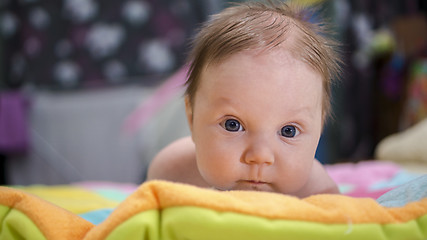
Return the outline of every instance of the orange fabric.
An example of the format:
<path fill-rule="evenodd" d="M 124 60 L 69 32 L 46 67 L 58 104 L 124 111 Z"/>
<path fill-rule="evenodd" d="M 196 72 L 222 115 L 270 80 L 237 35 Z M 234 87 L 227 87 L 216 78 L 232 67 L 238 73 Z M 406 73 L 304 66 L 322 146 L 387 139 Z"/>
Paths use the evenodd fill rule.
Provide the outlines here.
<path fill-rule="evenodd" d="M 37 197 L 19 190 L 5 187 L 0 187 L 0 204 L 6 206 L 10 207 L 22 212 L 31 219 L 47 239 L 82 239 L 85 235 L 94 225 L 91 223 L 76 215 Z"/>
<path fill-rule="evenodd" d="M 288 219 L 304 221 L 310 221 L 326 223 L 347 223 L 350 221 L 355 224 L 360 223 L 376 223 L 381 224 L 405 222 L 422 216 L 427 214 L 427 198 L 407 205 L 399 208 L 387 208 L 380 205 L 373 199 L 369 198 L 356 198 L 335 194 L 330 194 L 316 195 L 303 199 L 276 193 L 238 191 L 221 192 L 207 189 L 202 189 L 186 185 L 180 185 L 163 182 L 150 182 L 149 186 L 157 197 L 161 208 L 177 206 L 198 206 L 212 209 L 220 211 L 230 211 L 237 212 L 275 219 Z"/>
<path fill-rule="evenodd" d="M 322 195 L 316 195 L 303 199 L 280 194 L 260 192 L 234 191 L 222 192 L 214 190 L 198 188 L 193 186 L 162 181 L 152 181 L 144 184 L 123 202 L 119 206 L 108 219 L 89 232 L 87 239 L 103 239 L 120 224 L 134 215 L 143 211 L 154 209 L 163 209 L 171 207 L 188 206 L 200 207 L 220 211 L 228 211 L 274 219 L 306 221 L 324 223 L 352 224 L 369 223 L 383 224 L 404 222 L 418 218 L 427 214 L 427 198 L 407 205 L 400 208 L 387 208 L 380 205 L 370 198 L 354 198 L 341 195 L 326 194 Z"/>
<path fill-rule="evenodd" d="M 106 220 L 90 231 L 87 235 L 85 239 L 104 239 L 119 225 L 134 215 L 143 211 L 154 209 L 159 209 L 160 205 L 158 204 L 159 200 L 156 193 L 156 187 L 159 183 L 161 188 L 162 182 L 153 182 L 141 185 L 136 191 L 120 204 L 116 209 Z"/>
<path fill-rule="evenodd" d="M 96 227 L 92 224 L 76 215 L 30 194 L 18 190 L 0 186 L 0 204 L 20 211 L 30 218 L 48 239 L 103 239 L 121 224 L 136 214 L 150 210 L 160 210 L 171 207 L 190 206 L 211 209 L 220 212 L 226 211 L 252 215 L 272 219 L 292 220 L 312 222 L 346 224 L 350 223 L 355 224 L 371 223 L 376 224 L 385 224 L 406 222 L 427 215 L 427 198 L 409 204 L 399 208 L 387 208 L 380 205 L 372 199 L 366 198 L 355 198 L 339 195 L 316 195 L 303 199 L 280 194 L 260 192 L 234 191 L 222 192 L 214 190 L 198 188 L 193 186 L 162 181 L 152 181 L 141 185 L 136 191 L 120 204 L 117 208 L 106 220 Z"/>

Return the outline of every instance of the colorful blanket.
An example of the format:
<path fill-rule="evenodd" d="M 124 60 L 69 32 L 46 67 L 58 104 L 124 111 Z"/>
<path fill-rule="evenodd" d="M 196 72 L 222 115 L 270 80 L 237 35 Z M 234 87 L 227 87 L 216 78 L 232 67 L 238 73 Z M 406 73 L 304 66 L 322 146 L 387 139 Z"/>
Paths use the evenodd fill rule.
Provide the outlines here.
<path fill-rule="evenodd" d="M 403 185 L 395 186 L 400 179 L 419 181 L 416 175 L 405 172 L 397 166 L 386 162 L 367 162 L 355 164 L 347 164 L 327 167 L 334 180 L 339 180 L 340 189 L 344 191 L 344 195 L 316 195 L 303 199 L 275 193 L 238 191 L 222 192 L 180 184 L 160 181 L 147 182 L 138 187 L 134 185 L 103 183 L 81 183 L 65 186 L 0 187 L 0 239 L 184 239 L 367 239 L 427 239 L 427 198 L 417 198 L 398 207 L 383 206 L 375 200 L 377 195 L 390 189 L 399 190 Z M 415 189 L 414 191 L 426 191 L 426 189 Z M 367 175 L 359 175 L 362 171 Z"/>

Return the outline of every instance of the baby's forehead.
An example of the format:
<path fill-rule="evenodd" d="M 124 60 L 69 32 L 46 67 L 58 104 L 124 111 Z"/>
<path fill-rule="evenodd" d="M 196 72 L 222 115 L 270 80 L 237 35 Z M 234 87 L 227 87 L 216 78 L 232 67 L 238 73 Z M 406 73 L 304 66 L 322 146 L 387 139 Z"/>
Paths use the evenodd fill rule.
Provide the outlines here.
<path fill-rule="evenodd" d="M 206 79 L 214 80 L 218 78 L 226 78 L 227 82 L 231 82 L 234 78 L 238 78 L 245 75 L 258 77 L 260 83 L 267 83 L 270 78 L 276 78 L 280 80 L 279 82 L 289 82 L 290 74 L 299 79 L 304 76 L 307 80 L 307 85 L 312 81 L 317 81 L 318 83 L 323 82 L 322 75 L 318 72 L 302 59 L 285 48 L 278 47 L 274 49 L 253 51 L 249 50 L 237 52 L 220 61 L 213 63 L 205 67 L 201 77 L 202 81 L 206 81 Z"/>
<path fill-rule="evenodd" d="M 306 58 L 302 57 L 300 52 L 294 49 L 285 42 L 273 48 L 264 47 L 256 48 L 252 48 L 234 52 L 223 56 L 217 59 L 213 59 L 206 64 L 203 68 L 203 72 L 213 67 L 219 67 L 217 66 L 228 64 L 228 61 L 233 58 L 251 58 L 256 57 L 265 56 L 266 61 L 261 62 L 259 66 L 266 66 L 274 64 L 274 65 L 283 67 L 294 66 L 308 67 L 309 68 L 319 75 L 323 82 L 325 80 L 323 76 L 313 65 L 306 61 Z M 202 78 L 203 80 L 203 73 Z"/>

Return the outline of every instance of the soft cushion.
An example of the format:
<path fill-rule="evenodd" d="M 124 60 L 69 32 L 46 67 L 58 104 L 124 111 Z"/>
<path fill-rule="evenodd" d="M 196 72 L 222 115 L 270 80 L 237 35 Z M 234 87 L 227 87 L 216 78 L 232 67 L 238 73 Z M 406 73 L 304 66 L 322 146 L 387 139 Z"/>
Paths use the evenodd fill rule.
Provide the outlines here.
<path fill-rule="evenodd" d="M 152 181 L 143 184 L 117 207 L 106 220 L 95 227 L 83 219 L 49 203 L 16 189 L 0 188 L 0 203 L 1 223 L 3 227 L 12 212 L 20 213 L 20 218 L 27 221 L 9 221 L 0 231 L 0 239 L 21 239 L 5 231 L 16 232 L 24 236 L 32 236 L 24 231 L 30 231 L 46 237 L 37 239 L 148 239 L 152 240 L 159 239 L 219 239 L 223 240 L 232 239 L 316 239 L 320 240 L 347 239 L 381 240 L 390 239 L 427 239 L 427 197 L 400 207 L 383 207 L 372 198 L 357 198 L 332 194 L 316 195 L 303 199 L 281 194 L 261 192 L 241 191 L 230 191 L 224 192 L 181 184 L 161 181 Z"/>

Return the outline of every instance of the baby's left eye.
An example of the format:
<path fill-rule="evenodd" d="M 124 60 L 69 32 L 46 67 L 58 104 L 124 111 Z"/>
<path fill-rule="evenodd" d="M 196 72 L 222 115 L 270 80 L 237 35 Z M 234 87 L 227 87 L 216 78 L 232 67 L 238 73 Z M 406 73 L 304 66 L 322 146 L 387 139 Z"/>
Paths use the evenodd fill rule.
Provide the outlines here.
<path fill-rule="evenodd" d="M 281 135 L 284 137 L 288 138 L 292 138 L 300 134 L 299 130 L 294 126 L 290 125 L 287 125 L 285 126 L 281 129 Z"/>

